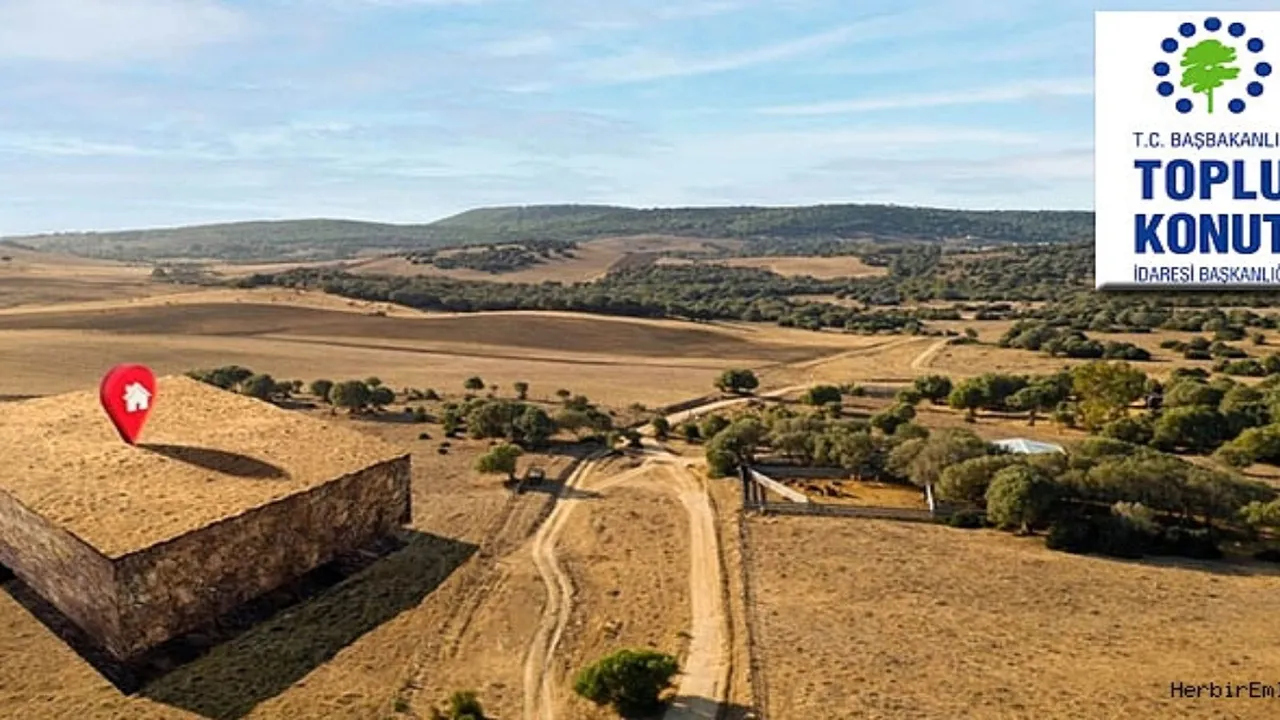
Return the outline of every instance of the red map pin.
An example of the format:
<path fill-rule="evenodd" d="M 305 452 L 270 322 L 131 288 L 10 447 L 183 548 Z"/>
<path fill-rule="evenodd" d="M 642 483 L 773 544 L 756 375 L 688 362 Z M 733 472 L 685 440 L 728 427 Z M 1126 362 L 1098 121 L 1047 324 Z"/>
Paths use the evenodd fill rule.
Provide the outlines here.
<path fill-rule="evenodd" d="M 100 385 L 100 401 L 110 420 L 126 443 L 134 445 L 148 416 L 156 395 L 156 382 L 152 371 L 144 365 L 127 364 L 114 367 L 103 378 Z"/>

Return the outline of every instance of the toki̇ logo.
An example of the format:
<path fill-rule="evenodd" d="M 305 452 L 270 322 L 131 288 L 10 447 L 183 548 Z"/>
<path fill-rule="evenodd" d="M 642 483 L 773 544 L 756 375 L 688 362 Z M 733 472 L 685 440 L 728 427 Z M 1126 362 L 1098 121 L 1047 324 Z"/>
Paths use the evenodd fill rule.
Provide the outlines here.
<path fill-rule="evenodd" d="M 1248 98 L 1260 97 L 1264 91 L 1263 80 L 1272 73 L 1272 65 L 1263 59 L 1261 54 L 1266 46 L 1262 38 L 1250 35 L 1245 25 L 1239 21 L 1224 25 L 1218 17 L 1208 17 L 1199 25 L 1186 21 L 1178 27 L 1177 37 L 1166 37 L 1159 46 L 1168 59 L 1161 59 L 1152 66 L 1153 73 L 1161 79 L 1156 86 L 1158 94 L 1164 97 L 1177 97 L 1173 105 L 1179 113 L 1188 114 L 1198 107 L 1212 115 L 1225 98 L 1227 110 L 1236 115 L 1246 111 Z"/>

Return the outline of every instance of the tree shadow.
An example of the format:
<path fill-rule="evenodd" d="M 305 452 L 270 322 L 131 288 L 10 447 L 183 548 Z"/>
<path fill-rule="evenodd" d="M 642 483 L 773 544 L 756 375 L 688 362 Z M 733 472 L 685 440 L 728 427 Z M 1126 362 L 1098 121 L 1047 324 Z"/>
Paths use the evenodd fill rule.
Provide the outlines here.
<path fill-rule="evenodd" d="M 734 703 L 717 703 L 713 700 L 697 696 L 674 695 L 667 700 L 662 710 L 652 715 L 624 715 L 629 720 L 659 720 L 667 716 L 669 711 L 675 711 L 682 716 L 692 718 L 714 718 L 718 720 L 756 720 L 762 716 L 755 708 Z"/>
<path fill-rule="evenodd" d="M 1091 559 L 1123 564 L 1150 567 L 1172 568 L 1232 577 L 1250 577 L 1254 576 L 1280 578 L 1280 565 L 1253 559 L 1227 556 L 1219 559 L 1196 559 L 1179 556 L 1150 554 L 1139 558 L 1120 558 L 1094 554 L 1088 554 Z"/>
<path fill-rule="evenodd" d="M 241 454 L 201 447 L 143 443 L 136 446 L 168 458 L 214 472 L 238 477 L 260 479 L 284 479 L 289 476 L 284 470 L 275 465 Z"/>
<path fill-rule="evenodd" d="M 544 482 L 537 485 L 528 485 L 512 486 L 518 494 L 526 494 L 535 493 L 555 496 L 561 499 L 597 499 L 603 497 L 599 492 L 565 486 L 560 482 Z"/>
<path fill-rule="evenodd" d="M 6 586 L 5 590 L 123 693 L 135 694 L 215 720 L 238 720 L 263 701 L 275 697 L 370 631 L 418 604 L 475 552 L 478 546 L 421 532 L 403 530 L 393 537 L 340 557 L 290 583 L 250 601 L 210 623 L 124 662 L 112 657 L 69 620 L 17 579 Z"/>

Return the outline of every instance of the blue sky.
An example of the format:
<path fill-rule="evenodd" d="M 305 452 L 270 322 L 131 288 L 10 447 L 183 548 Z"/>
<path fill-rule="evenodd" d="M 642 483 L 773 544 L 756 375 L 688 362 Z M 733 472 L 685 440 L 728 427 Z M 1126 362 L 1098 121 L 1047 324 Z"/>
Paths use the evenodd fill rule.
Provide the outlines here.
<path fill-rule="evenodd" d="M 1028 0 L 0 0 L 0 234 L 145 227 L 253 219 L 341 217 L 399 222 L 427 221 L 475 206 L 567 202 L 642 206 L 880 202 L 978 208 L 1092 208 L 1092 10 L 1196 8 L 1202 2 L 1099 3 Z M 1249 6 L 1216 0 L 1218 9 Z"/>

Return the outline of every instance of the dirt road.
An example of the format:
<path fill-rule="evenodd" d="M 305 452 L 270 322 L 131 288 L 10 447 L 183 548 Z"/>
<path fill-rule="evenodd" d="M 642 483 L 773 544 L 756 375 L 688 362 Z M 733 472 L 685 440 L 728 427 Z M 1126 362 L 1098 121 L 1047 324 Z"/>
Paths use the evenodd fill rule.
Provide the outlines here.
<path fill-rule="evenodd" d="M 557 543 L 570 515 L 581 501 L 573 496 L 575 490 L 603 491 L 642 476 L 655 479 L 676 492 L 688 515 L 690 531 L 690 589 L 692 618 L 688 656 L 682 665 L 688 670 L 679 680 L 677 699 L 666 715 L 669 720 L 690 720 L 715 717 L 726 696 L 730 666 L 726 608 L 723 595 L 724 573 L 712 507 L 700 480 L 673 456 L 649 449 L 643 465 L 603 478 L 593 477 L 598 465 L 588 461 L 566 483 L 565 493 L 533 539 L 532 555 L 547 592 L 547 602 L 524 664 L 524 720 L 556 720 L 559 706 L 553 660 L 573 608 L 574 587 L 557 554 Z"/>

